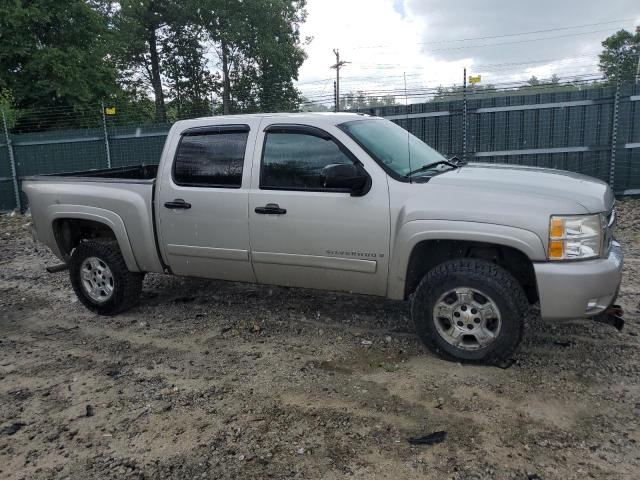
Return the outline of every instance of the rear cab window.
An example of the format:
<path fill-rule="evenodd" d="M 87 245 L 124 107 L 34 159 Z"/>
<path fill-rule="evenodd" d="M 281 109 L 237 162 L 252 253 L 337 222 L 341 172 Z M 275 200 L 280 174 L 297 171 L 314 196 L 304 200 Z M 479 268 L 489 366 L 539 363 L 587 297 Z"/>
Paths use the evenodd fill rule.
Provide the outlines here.
<path fill-rule="evenodd" d="M 245 154 L 249 131 L 249 125 L 224 125 L 189 129 L 182 134 L 176 153 L 172 173 L 174 184 L 181 186 L 231 188 L 240 188 L 245 158 Z"/>

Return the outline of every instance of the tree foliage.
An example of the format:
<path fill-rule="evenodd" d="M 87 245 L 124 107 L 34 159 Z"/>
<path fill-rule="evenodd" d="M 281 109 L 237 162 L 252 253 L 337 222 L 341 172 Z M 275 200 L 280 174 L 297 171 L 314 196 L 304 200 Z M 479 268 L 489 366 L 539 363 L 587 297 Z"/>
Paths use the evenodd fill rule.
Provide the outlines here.
<path fill-rule="evenodd" d="M 305 55 L 298 26 L 305 20 L 305 0 L 4 0 L 0 5 L 0 90 L 8 92 L 16 109 L 63 107 L 77 112 L 86 109 L 98 110 L 101 101 L 139 105 L 142 117 L 149 116 L 149 100 L 153 102 L 152 121 L 160 122 L 211 112 L 211 98 L 222 99 L 224 112 L 289 110 L 298 108 L 300 97 L 294 84 Z"/>
<path fill-rule="evenodd" d="M 0 88 L 11 91 L 16 108 L 53 107 L 70 107 L 76 109 L 86 108 L 115 93 L 117 89 L 115 65 L 110 56 L 110 36 L 105 18 L 95 6 L 83 0 L 49 1 L 33 1 L 7 0 L 0 5 Z"/>
<path fill-rule="evenodd" d="M 276 111 L 297 108 L 300 101 L 299 94 L 293 83 L 305 58 L 299 27 L 306 17 L 305 0 L 204 0 L 200 9 L 201 24 L 205 26 L 219 64 L 221 77 L 216 86 L 222 100 L 224 113 L 235 111 Z"/>
<path fill-rule="evenodd" d="M 526 83 L 530 86 L 551 85 L 558 85 L 560 82 L 560 78 L 557 74 L 553 74 L 549 80 L 541 80 L 533 74 Z"/>
<path fill-rule="evenodd" d="M 163 39 L 161 43 L 162 48 L 161 67 L 168 92 L 167 97 L 170 102 L 170 109 L 175 111 L 178 118 L 188 115 L 211 113 L 211 96 L 220 73 L 210 72 L 205 58 L 204 33 L 201 27 L 191 24 L 186 24 L 178 30 L 171 30 Z"/>
<path fill-rule="evenodd" d="M 599 67 L 607 79 L 615 83 L 619 78 L 623 81 L 633 81 L 636 75 L 638 60 L 638 55 L 640 55 L 640 32 L 638 29 L 635 34 L 623 29 L 608 37 L 602 42 L 603 50 L 599 57 Z"/>
<path fill-rule="evenodd" d="M 368 96 L 362 91 L 354 92 L 350 92 L 344 95 L 341 95 L 340 103 L 341 111 L 357 110 L 387 106 L 392 106 L 397 104 L 396 98 L 394 95 Z"/>

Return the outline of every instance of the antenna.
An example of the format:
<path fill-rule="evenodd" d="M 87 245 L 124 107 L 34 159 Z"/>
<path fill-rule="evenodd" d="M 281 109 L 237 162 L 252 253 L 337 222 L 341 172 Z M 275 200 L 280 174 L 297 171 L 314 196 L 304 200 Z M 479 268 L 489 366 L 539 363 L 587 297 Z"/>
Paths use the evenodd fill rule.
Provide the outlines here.
<path fill-rule="evenodd" d="M 404 83 L 405 103 L 405 123 L 406 123 L 405 127 L 407 131 L 407 147 L 409 168 L 409 172 L 412 172 L 411 161 L 410 137 L 409 126 L 408 98 L 407 89 L 406 76 L 406 72 L 403 72 Z M 412 179 L 409 175 L 409 182 L 412 183 Z"/>

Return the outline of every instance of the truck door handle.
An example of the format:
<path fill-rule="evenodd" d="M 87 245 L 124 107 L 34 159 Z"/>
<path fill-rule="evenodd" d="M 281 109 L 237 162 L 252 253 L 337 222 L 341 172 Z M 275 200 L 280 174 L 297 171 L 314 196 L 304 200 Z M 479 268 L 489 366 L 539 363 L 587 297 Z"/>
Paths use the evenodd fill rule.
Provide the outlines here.
<path fill-rule="evenodd" d="M 165 202 L 164 206 L 167 208 L 172 209 L 189 209 L 191 208 L 191 204 L 186 202 L 182 199 L 174 199 L 174 201 L 169 202 Z"/>
<path fill-rule="evenodd" d="M 279 207 L 279 205 L 274 203 L 270 203 L 263 207 L 257 207 L 255 208 L 255 212 L 259 214 L 274 214 L 279 215 L 286 214 L 287 210 Z"/>

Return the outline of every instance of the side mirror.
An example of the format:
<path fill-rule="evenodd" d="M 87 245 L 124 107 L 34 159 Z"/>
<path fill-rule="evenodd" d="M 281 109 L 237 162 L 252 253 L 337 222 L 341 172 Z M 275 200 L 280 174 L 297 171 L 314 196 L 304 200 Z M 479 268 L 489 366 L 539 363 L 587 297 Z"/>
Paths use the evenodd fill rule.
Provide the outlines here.
<path fill-rule="evenodd" d="M 370 177 L 361 165 L 355 164 L 332 164 L 324 167 L 322 171 L 322 175 L 324 179 L 324 187 L 329 188 L 341 188 L 350 190 L 353 196 L 357 196 L 364 195 L 368 190 L 370 186 Z"/>

